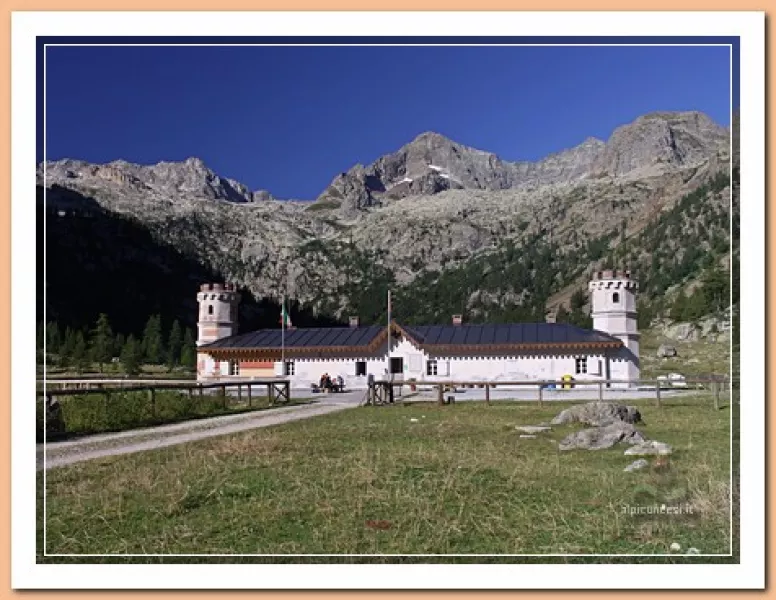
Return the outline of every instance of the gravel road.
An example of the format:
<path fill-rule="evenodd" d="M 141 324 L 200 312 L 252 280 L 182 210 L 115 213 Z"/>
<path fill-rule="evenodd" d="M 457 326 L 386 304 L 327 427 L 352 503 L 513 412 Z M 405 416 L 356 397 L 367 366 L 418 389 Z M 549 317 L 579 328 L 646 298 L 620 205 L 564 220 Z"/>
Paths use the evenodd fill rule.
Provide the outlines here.
<path fill-rule="evenodd" d="M 363 398 L 363 390 L 323 397 L 309 404 L 270 409 L 256 412 L 222 416 L 155 427 L 109 434 L 91 436 L 77 440 L 49 443 L 37 445 L 37 470 L 50 469 L 103 457 L 127 454 L 171 446 L 207 438 L 295 421 L 356 407 Z"/>

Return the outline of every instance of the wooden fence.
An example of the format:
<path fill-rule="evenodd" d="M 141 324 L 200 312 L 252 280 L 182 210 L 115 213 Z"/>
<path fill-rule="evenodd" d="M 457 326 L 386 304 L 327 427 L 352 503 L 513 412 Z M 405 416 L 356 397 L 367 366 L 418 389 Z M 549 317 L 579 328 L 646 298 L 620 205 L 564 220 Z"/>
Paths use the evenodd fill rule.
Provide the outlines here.
<path fill-rule="evenodd" d="M 712 392 L 714 400 L 713 405 L 715 410 L 719 409 L 722 390 L 731 391 L 731 380 L 725 376 L 710 376 L 698 378 L 686 378 L 672 384 L 670 380 L 662 380 L 654 379 L 637 381 L 609 379 L 590 381 L 572 380 L 475 381 L 459 380 L 435 381 L 405 381 L 377 380 L 367 391 L 363 404 L 374 405 L 393 403 L 395 399 L 395 389 L 410 385 L 410 389 L 425 388 L 437 389 L 437 404 L 443 405 L 455 402 L 455 396 L 449 396 L 445 400 L 445 393 L 461 388 L 477 388 L 484 389 L 486 404 L 490 404 L 491 390 L 501 387 L 515 387 L 536 388 L 538 406 L 543 406 L 545 391 L 549 389 L 573 389 L 597 392 L 597 399 L 602 402 L 605 398 L 605 391 L 614 392 L 640 391 L 645 392 L 654 391 L 657 406 L 662 407 L 662 391 L 688 391 L 694 389 L 705 389 Z M 609 387 L 613 384 L 627 387 Z"/>
<path fill-rule="evenodd" d="M 201 396 L 211 390 L 219 391 L 226 398 L 226 389 L 237 390 L 238 401 L 242 402 L 243 390 L 245 390 L 249 407 L 252 403 L 253 390 L 255 386 L 266 387 L 267 396 L 271 406 L 277 402 L 288 403 L 291 398 L 289 379 L 270 378 L 272 379 L 249 379 L 202 383 L 190 380 L 105 379 L 101 380 L 89 379 L 72 380 L 68 379 L 39 380 L 36 395 L 45 397 L 47 405 L 51 405 L 55 397 L 66 396 L 100 394 L 109 402 L 112 393 L 146 391 L 153 410 L 156 391 L 183 391 L 188 393 L 191 398 L 196 392 Z"/>

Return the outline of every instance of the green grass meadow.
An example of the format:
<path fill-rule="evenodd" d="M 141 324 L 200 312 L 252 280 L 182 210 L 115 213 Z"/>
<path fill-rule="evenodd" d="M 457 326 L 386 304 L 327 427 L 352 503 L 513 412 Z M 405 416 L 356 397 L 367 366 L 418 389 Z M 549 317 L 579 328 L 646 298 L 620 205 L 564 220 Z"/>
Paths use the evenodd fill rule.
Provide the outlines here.
<path fill-rule="evenodd" d="M 52 441 L 91 434 L 114 432 L 216 416 L 264 409 L 270 407 L 269 398 L 265 396 L 253 396 L 249 404 L 245 391 L 240 401 L 236 397 L 219 393 L 207 393 L 203 394 L 172 391 L 156 391 L 152 401 L 148 391 L 114 391 L 104 394 L 78 394 L 59 396 L 65 428 L 61 433 L 49 434 L 47 441 Z M 41 444 L 44 434 L 44 400 L 39 396 L 36 400 L 36 440 Z M 292 398 L 291 404 L 303 403 L 308 400 Z"/>
<path fill-rule="evenodd" d="M 710 396 L 689 396 L 665 401 L 662 409 L 651 402 L 637 402 L 646 424 L 641 428 L 648 437 L 672 444 L 674 452 L 668 460 L 651 457 L 648 469 L 628 474 L 622 470 L 637 457 L 624 456 L 621 444 L 607 450 L 558 452 L 556 442 L 576 427 L 564 425 L 534 439 L 520 438 L 514 426 L 546 422 L 568 405 L 559 403 L 478 402 L 363 407 L 301 421 L 141 453 L 95 460 L 46 472 L 46 550 L 48 554 L 399 554 L 663 554 L 673 542 L 706 554 L 728 554 L 731 548 L 730 499 L 737 504 L 737 486 L 730 487 L 730 419 L 736 405 L 713 409 Z M 119 561 L 128 559 L 43 557 L 42 499 L 44 490 L 43 473 L 38 473 L 39 526 L 38 545 L 40 562 Z M 628 507 L 660 505 L 691 507 L 692 514 L 632 515 Z M 674 556 L 641 560 L 723 562 L 731 558 Z M 141 558 L 133 562 L 216 562 L 207 558 Z M 536 562 L 611 561 L 618 559 L 557 558 L 535 558 Z M 351 557 L 340 561 L 408 561 L 414 559 Z M 304 562 L 290 558 L 244 558 L 249 562 Z M 462 562 L 521 562 L 520 558 L 501 559 L 457 559 Z M 441 562 L 441 557 L 415 559 L 421 562 Z M 306 561 L 332 562 L 331 557 Z"/>

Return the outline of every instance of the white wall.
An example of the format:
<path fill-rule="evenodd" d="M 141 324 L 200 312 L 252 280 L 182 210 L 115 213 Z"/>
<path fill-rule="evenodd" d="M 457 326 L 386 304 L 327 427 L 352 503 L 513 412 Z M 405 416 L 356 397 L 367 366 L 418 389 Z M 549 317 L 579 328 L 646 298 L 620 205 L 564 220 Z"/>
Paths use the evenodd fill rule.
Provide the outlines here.
<path fill-rule="evenodd" d="M 216 361 L 209 355 L 203 352 L 198 352 L 197 357 L 197 380 L 205 380 L 212 379 L 218 376 L 228 376 L 229 372 L 229 365 L 228 361 Z"/>
<path fill-rule="evenodd" d="M 563 375 L 571 375 L 577 384 L 584 382 L 596 382 L 607 378 L 614 379 L 637 379 L 639 372 L 637 358 L 635 363 L 629 349 L 625 348 L 615 352 L 608 358 L 600 353 L 554 354 L 523 353 L 510 356 L 431 356 L 407 340 L 403 339 L 392 347 L 390 356 L 403 358 L 404 371 L 401 377 L 395 377 L 396 381 L 414 379 L 428 382 L 456 380 L 461 381 L 483 381 L 560 380 Z M 327 373 L 333 378 L 341 374 L 348 389 L 367 389 L 367 376 L 355 376 L 356 362 L 362 360 L 367 363 L 367 374 L 373 374 L 376 380 L 384 379 L 388 363 L 384 354 L 366 357 L 291 359 L 294 363 L 294 374 L 289 376 L 293 388 L 310 388 L 311 384 L 318 383 L 322 374 Z M 205 368 L 199 375 L 202 380 L 212 376 L 215 363 L 212 358 L 200 353 L 199 362 L 204 360 Z M 587 357 L 587 374 L 577 374 L 575 358 Z M 438 375 L 427 375 L 427 362 L 436 359 L 438 368 Z M 222 380 L 228 377 L 228 361 L 219 363 Z M 275 372 L 280 376 L 281 370 L 278 361 Z"/>
<path fill-rule="evenodd" d="M 575 381 L 597 381 L 607 378 L 607 358 L 601 354 L 580 353 L 576 354 L 546 354 L 528 353 L 512 356 L 432 356 L 417 347 L 408 340 L 404 339 L 391 351 L 391 356 L 403 358 L 404 366 L 403 380 L 414 379 L 427 382 L 456 380 L 461 381 L 482 381 L 559 380 L 564 375 L 571 375 Z M 587 357 L 587 374 L 576 374 L 576 356 Z M 427 375 L 428 360 L 437 360 L 437 375 Z"/>
<path fill-rule="evenodd" d="M 367 376 L 372 373 L 376 380 L 382 379 L 387 365 L 384 355 L 376 357 L 351 357 L 340 359 L 293 359 L 294 367 L 294 375 L 289 376 L 293 388 L 310 388 L 312 384 L 318 384 L 322 374 L 327 373 L 333 378 L 342 375 L 346 388 L 353 389 L 367 389 Z M 365 361 L 367 375 L 356 376 L 356 361 Z M 277 374 L 281 372 L 276 368 Z"/>

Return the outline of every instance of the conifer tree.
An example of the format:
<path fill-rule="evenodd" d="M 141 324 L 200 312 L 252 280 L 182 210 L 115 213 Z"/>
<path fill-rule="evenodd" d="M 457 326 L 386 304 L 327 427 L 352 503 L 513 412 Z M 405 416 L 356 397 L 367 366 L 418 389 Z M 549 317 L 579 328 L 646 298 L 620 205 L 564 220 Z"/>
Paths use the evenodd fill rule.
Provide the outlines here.
<path fill-rule="evenodd" d="M 142 356 L 140 345 L 132 334 L 127 339 L 122 349 L 120 358 L 124 371 L 129 375 L 136 375 L 139 371 L 140 363 Z"/>
<path fill-rule="evenodd" d="M 161 324 L 161 317 L 157 314 L 150 317 L 146 325 L 143 336 L 142 347 L 144 357 L 147 362 L 151 364 L 161 364 L 163 357 L 163 348 Z"/>
<path fill-rule="evenodd" d="M 49 322 L 46 326 L 46 351 L 49 353 L 59 353 L 62 340 L 61 342 L 60 329 L 56 322 Z"/>
<path fill-rule="evenodd" d="M 194 368 L 196 365 L 196 348 L 194 338 L 191 330 L 187 328 L 185 332 L 181 353 L 181 365 L 188 368 Z"/>
<path fill-rule="evenodd" d="M 673 321 L 681 321 L 685 320 L 688 299 L 683 289 L 679 293 L 675 299 L 670 312 L 670 316 Z"/>
<path fill-rule="evenodd" d="M 81 373 L 85 368 L 88 360 L 87 351 L 87 346 L 83 332 L 79 331 L 74 334 L 74 344 L 72 354 L 73 365 L 78 373 Z"/>
<path fill-rule="evenodd" d="M 167 345 L 168 367 L 171 370 L 180 363 L 182 346 L 183 345 L 181 329 L 179 322 L 175 320 L 172 325 Z"/>
<path fill-rule="evenodd" d="M 118 333 L 115 337 L 113 344 L 113 356 L 119 356 L 123 349 L 126 341 L 125 335 Z"/>
<path fill-rule="evenodd" d="M 708 302 L 709 311 L 720 312 L 726 309 L 730 302 L 730 288 L 729 275 L 717 266 L 714 266 L 705 272 L 702 279 L 704 295 Z"/>
<path fill-rule="evenodd" d="M 568 311 L 562 303 L 558 309 L 556 315 L 556 323 L 567 323 L 569 319 L 569 315 Z"/>
<path fill-rule="evenodd" d="M 74 351 L 76 343 L 76 336 L 74 331 L 69 327 L 65 329 L 64 340 L 60 348 L 59 355 L 59 365 L 63 368 L 67 368 L 72 363 Z"/>
<path fill-rule="evenodd" d="M 113 355 L 113 335 L 106 313 L 101 313 L 98 318 L 97 322 L 91 336 L 90 345 L 90 349 L 92 358 L 98 365 L 101 374 L 103 371 L 103 367 L 105 363 L 110 363 Z"/>
<path fill-rule="evenodd" d="M 36 349 L 41 352 L 44 350 L 46 334 L 46 330 L 44 322 L 40 321 L 38 324 L 36 335 Z"/>
<path fill-rule="evenodd" d="M 684 315 L 685 320 L 696 321 L 709 312 L 709 305 L 703 288 L 696 288 L 692 295 L 686 300 Z"/>

